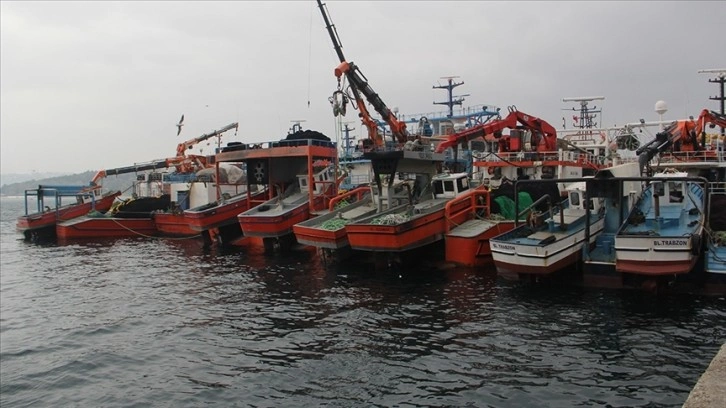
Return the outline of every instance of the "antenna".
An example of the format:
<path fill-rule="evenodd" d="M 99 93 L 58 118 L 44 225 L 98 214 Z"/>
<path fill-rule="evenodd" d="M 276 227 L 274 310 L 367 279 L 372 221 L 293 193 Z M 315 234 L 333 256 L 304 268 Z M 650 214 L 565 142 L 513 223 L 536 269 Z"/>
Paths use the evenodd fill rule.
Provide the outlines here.
<path fill-rule="evenodd" d="M 348 126 L 351 122 L 345 122 L 340 124 L 343 125 L 342 131 L 345 133 L 343 138 L 344 142 L 343 144 L 344 158 L 348 159 L 352 158 L 352 153 L 355 149 L 355 145 L 353 143 L 356 137 L 350 135 L 350 131 L 355 130 L 355 129 Z"/>
<path fill-rule="evenodd" d="M 597 127 L 597 123 L 595 120 L 602 111 L 596 106 L 589 107 L 588 104 L 593 101 L 600 100 L 604 100 L 605 96 L 590 96 L 586 97 L 570 97 L 562 98 L 563 102 L 579 102 L 579 115 L 573 116 L 573 124 L 575 128 L 586 129 L 591 129 Z M 572 107 L 571 110 L 576 111 L 576 107 Z"/>
<path fill-rule="evenodd" d="M 292 134 L 302 130 L 301 122 L 302 123 L 306 122 L 306 120 L 302 119 L 300 120 L 290 120 L 291 124 L 292 122 L 293 124 L 289 130 L 289 134 Z"/>
<path fill-rule="evenodd" d="M 456 78 L 460 78 L 457 76 L 449 76 L 447 77 L 442 77 L 439 79 L 446 79 L 448 84 L 442 85 L 441 84 L 433 86 L 433 89 L 446 89 L 448 92 L 448 100 L 444 102 L 432 102 L 435 104 L 445 105 L 449 107 L 449 112 L 447 117 L 453 117 L 453 105 L 462 105 L 463 101 L 464 101 L 466 96 L 471 96 L 468 94 L 456 96 L 453 96 L 453 89 L 465 83 L 463 81 L 459 82 L 452 81 Z"/>

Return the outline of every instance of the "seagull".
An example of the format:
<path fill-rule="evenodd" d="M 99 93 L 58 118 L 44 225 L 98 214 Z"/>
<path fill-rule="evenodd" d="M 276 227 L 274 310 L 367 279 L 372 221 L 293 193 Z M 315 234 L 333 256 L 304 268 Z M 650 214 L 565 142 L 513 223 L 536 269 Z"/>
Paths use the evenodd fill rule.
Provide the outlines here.
<path fill-rule="evenodd" d="M 178 136 L 180 134 L 184 119 L 184 115 L 182 115 L 178 124 L 176 124 L 177 128 L 178 128 L 177 135 Z"/>

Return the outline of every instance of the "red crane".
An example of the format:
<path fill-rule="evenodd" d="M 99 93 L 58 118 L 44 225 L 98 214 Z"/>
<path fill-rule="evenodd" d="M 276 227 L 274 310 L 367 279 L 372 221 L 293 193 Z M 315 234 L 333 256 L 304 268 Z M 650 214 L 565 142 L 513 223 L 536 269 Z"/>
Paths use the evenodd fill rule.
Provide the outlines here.
<path fill-rule="evenodd" d="M 238 123 L 232 123 L 222 128 L 178 144 L 176 151 L 176 156 L 169 158 L 157 160 L 151 162 L 98 171 L 91 180 L 91 184 L 95 185 L 102 179 L 109 175 L 117 175 L 164 168 L 175 166 L 178 173 L 189 173 L 195 170 L 207 167 L 206 157 L 199 155 L 186 155 L 186 150 L 190 149 L 195 145 L 214 136 L 219 136 L 223 133 L 234 128 L 236 131 L 238 128 Z"/>
<path fill-rule="evenodd" d="M 533 135 L 532 144 L 537 151 L 557 151 L 557 140 L 556 129 L 547 122 L 541 119 L 516 110 L 513 106 L 509 108 L 509 114 L 505 118 L 474 126 L 450 135 L 436 147 L 436 152 L 440 153 L 450 147 L 455 147 L 460 144 L 466 143 L 471 140 L 484 137 L 490 135 L 497 139 L 502 138 L 502 130 L 524 128 L 532 131 Z"/>
<path fill-rule="evenodd" d="M 334 73 L 338 80 L 338 89 L 330 99 L 335 115 L 341 114 L 345 116 L 345 106 L 349 98 L 342 89 L 341 83 L 343 75 L 348 80 L 350 89 L 356 102 L 357 107 L 362 123 L 368 130 L 369 139 L 373 140 L 376 146 L 382 146 L 384 141 L 378 130 L 378 124 L 371 116 L 365 105 L 361 93 L 389 126 L 394 137 L 398 143 L 405 143 L 409 135 L 404 122 L 398 120 L 395 115 L 386 105 L 377 93 L 372 89 L 367 80 L 358 67 L 351 61 L 346 61 L 340 40 L 335 29 L 321 0 L 316 0 L 321 12 L 328 32 L 340 61 L 339 65 L 335 68 Z"/>

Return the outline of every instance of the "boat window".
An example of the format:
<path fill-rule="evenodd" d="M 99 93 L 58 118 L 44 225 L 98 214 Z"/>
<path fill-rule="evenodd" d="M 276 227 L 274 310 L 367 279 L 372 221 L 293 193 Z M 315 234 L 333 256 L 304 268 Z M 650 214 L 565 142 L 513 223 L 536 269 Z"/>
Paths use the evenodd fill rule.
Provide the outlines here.
<path fill-rule="evenodd" d="M 653 194 L 656 196 L 663 196 L 664 194 L 664 186 L 662 182 L 655 182 L 653 185 Z"/>
<path fill-rule="evenodd" d="M 590 210 L 594 210 L 594 203 L 593 199 L 589 199 L 588 201 L 588 205 Z"/>
<path fill-rule="evenodd" d="M 573 206 L 579 206 L 580 204 L 580 196 L 578 192 L 571 192 L 570 195 L 570 205 Z"/>
<path fill-rule="evenodd" d="M 456 191 L 454 189 L 454 185 L 453 181 L 449 180 L 445 180 L 447 181 L 444 181 L 444 187 L 445 191 L 450 192 Z"/>
<path fill-rule="evenodd" d="M 684 197 L 681 188 L 682 186 L 680 182 L 669 182 L 668 188 L 669 190 L 669 202 L 675 203 L 679 203 L 683 201 Z"/>
<path fill-rule="evenodd" d="M 437 194 L 444 194 L 443 183 L 439 181 L 437 181 L 433 183 L 434 189 L 434 193 Z"/>
<path fill-rule="evenodd" d="M 458 192 L 462 192 L 466 190 L 468 190 L 469 187 L 468 178 L 463 177 L 458 179 L 457 178 L 457 182 Z"/>
<path fill-rule="evenodd" d="M 300 185 L 303 187 L 307 186 L 307 179 L 305 178 L 301 178 L 299 179 L 300 181 Z"/>

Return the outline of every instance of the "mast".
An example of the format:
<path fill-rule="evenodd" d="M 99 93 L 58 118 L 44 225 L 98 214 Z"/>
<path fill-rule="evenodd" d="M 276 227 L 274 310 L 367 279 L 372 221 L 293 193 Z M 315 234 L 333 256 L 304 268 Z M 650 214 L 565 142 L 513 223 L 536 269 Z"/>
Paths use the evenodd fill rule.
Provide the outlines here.
<path fill-rule="evenodd" d="M 712 73 L 718 76 L 707 81 L 711 83 L 715 83 L 720 85 L 720 96 L 709 97 L 710 100 L 720 101 L 720 114 L 722 115 L 726 114 L 725 110 L 725 106 L 726 98 L 724 92 L 724 86 L 726 82 L 726 67 L 721 69 L 705 69 L 697 71 L 700 73 Z M 721 126 L 721 135 L 724 136 L 725 134 L 725 128 Z"/>
<path fill-rule="evenodd" d="M 596 106 L 589 107 L 590 102 L 598 100 L 604 100 L 605 96 L 595 96 L 593 97 L 570 97 L 562 98 L 563 102 L 575 102 L 579 103 L 579 114 L 574 116 L 573 117 L 573 124 L 575 128 L 584 129 L 591 129 L 597 127 L 597 115 L 601 114 L 601 109 Z M 577 111 L 577 107 L 572 107 L 571 111 Z M 564 121 L 563 123 L 563 128 L 566 128 Z"/>
<path fill-rule="evenodd" d="M 450 77 L 443 77 L 440 79 L 447 79 L 447 84 L 443 85 L 439 85 L 433 86 L 433 89 L 446 89 L 448 92 L 448 100 L 444 102 L 433 102 L 433 104 L 445 105 L 449 107 L 449 112 L 447 116 L 449 118 L 453 117 L 453 105 L 462 105 L 465 96 L 469 96 L 469 94 L 461 95 L 454 97 L 453 94 L 453 89 L 458 86 L 465 84 L 463 81 L 454 83 L 453 80 L 454 78 L 458 78 L 458 76 L 452 76 Z"/>

